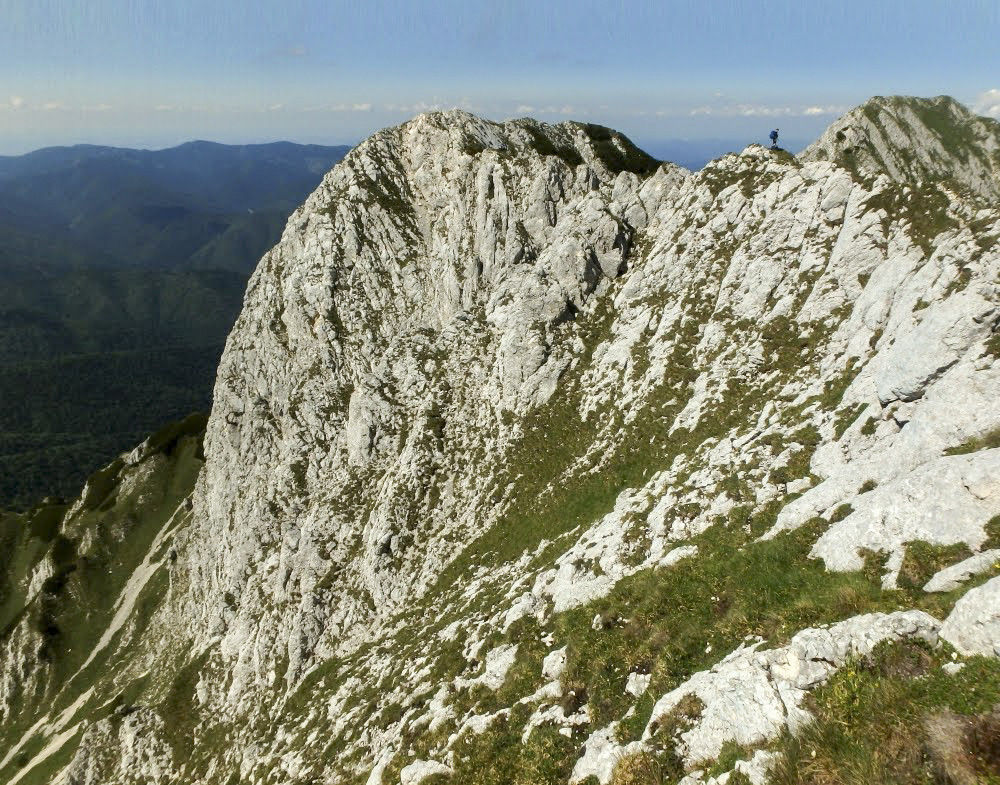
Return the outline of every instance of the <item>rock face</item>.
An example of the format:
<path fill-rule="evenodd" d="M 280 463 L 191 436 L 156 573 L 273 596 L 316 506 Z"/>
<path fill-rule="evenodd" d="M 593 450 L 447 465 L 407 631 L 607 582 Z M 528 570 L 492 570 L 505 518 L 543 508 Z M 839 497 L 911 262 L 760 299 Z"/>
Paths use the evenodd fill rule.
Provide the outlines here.
<path fill-rule="evenodd" d="M 838 119 L 820 138 L 800 154 L 801 161 L 833 160 L 862 175 L 873 176 L 884 174 L 899 182 L 919 183 L 923 181 L 949 180 L 984 198 L 995 200 L 1000 196 L 1000 123 L 988 118 L 976 116 L 960 103 L 945 95 L 930 99 L 890 97 L 876 97 Z"/>
<path fill-rule="evenodd" d="M 836 125 L 798 160 L 754 145 L 694 173 L 653 161 L 613 130 L 585 124 L 491 123 L 461 112 L 427 114 L 371 137 L 352 151 L 290 220 L 280 243 L 260 261 L 221 362 L 201 457 L 190 434 L 156 440 L 91 485 L 69 510 L 4 521 L 19 554 L 0 600 L 1 783 L 46 771 L 66 782 L 422 782 L 560 782 L 613 776 L 612 750 L 650 751 L 648 727 L 668 698 L 697 694 L 706 711 L 671 750 L 688 767 L 718 756 L 725 740 L 764 745 L 809 719 L 800 706 L 804 693 L 880 641 L 935 638 L 939 597 L 889 590 L 925 569 L 918 554 L 995 549 L 1000 508 L 1000 249 L 991 128 L 940 101 L 951 128 L 975 129 L 975 154 L 940 163 L 941 125 L 922 102 L 892 101 L 899 133 L 876 135 L 865 108 L 843 118 L 881 152 L 845 168 Z M 971 592 L 944 625 L 996 639 Z M 764 725 L 725 736 L 730 697 Z M 740 764 L 757 782 L 779 751 L 761 751 Z M 835 599 L 811 604 L 801 585 Z M 727 673 L 736 692 L 711 691 Z"/>
<path fill-rule="evenodd" d="M 1000 579 L 994 578 L 985 584 L 971 590 L 961 598 L 941 628 L 942 637 L 952 643 L 958 651 L 964 654 L 977 654 L 985 656 L 1000 656 Z"/>

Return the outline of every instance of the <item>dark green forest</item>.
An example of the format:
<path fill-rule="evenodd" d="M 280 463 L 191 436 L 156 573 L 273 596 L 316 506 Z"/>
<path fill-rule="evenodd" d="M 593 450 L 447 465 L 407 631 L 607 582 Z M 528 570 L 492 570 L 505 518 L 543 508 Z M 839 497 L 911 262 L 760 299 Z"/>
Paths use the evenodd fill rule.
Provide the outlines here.
<path fill-rule="evenodd" d="M 349 148 L 288 144 L 229 146 L 196 141 L 170 150 L 150 151 L 85 146 L 47 149 L 17 157 L 0 157 L 0 509 L 26 509 L 47 496 L 72 496 L 93 471 L 167 423 L 195 411 L 209 411 L 216 368 L 226 337 L 240 309 L 247 279 L 262 254 L 277 242 L 289 215 Z"/>

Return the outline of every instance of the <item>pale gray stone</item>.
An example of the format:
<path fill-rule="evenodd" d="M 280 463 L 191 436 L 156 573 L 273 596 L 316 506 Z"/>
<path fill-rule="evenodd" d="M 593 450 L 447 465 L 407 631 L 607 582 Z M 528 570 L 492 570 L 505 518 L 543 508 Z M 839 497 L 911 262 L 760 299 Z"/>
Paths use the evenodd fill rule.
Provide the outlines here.
<path fill-rule="evenodd" d="M 995 577 L 984 584 L 970 590 L 958 601 L 941 628 L 941 637 L 950 643 L 963 655 L 1000 656 L 1000 577 Z"/>

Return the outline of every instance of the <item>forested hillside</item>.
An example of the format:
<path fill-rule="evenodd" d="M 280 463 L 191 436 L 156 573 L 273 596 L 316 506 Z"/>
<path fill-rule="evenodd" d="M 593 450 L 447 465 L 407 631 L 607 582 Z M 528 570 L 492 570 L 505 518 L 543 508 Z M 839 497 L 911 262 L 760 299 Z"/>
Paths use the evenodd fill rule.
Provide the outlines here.
<path fill-rule="evenodd" d="M 287 217 L 349 148 L 278 144 L 235 146 L 195 142 L 166 150 L 152 151 L 86 146 L 44 149 L 20 157 L 0 157 L 0 508 L 26 508 L 46 494 L 71 494 L 91 471 L 163 423 L 209 406 L 214 372 L 225 338 L 240 308 L 247 277 L 261 255 L 279 239 Z"/>

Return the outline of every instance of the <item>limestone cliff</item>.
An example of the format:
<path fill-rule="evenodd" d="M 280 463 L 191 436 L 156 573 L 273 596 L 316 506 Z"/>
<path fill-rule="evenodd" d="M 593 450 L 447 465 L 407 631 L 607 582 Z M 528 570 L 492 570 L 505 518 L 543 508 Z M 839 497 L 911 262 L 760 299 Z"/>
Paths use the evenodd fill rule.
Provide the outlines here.
<path fill-rule="evenodd" d="M 325 177 L 257 268 L 221 362 L 201 456 L 192 424 L 154 440 L 95 478 L 71 508 L 3 522 L 17 550 L 2 603 L 0 782 L 264 782 L 609 782 L 623 759 L 657 767 L 654 782 L 763 781 L 795 758 L 794 737 L 824 718 L 805 694 L 895 647 L 918 647 L 946 692 L 963 696 L 973 672 L 981 686 L 967 713 L 999 701 L 997 563 L 987 554 L 1000 546 L 1000 208 L 993 129 L 941 100 L 877 99 L 839 121 L 798 159 L 754 145 L 693 173 L 651 160 L 616 131 L 585 124 L 491 123 L 461 112 L 431 113 L 370 137 Z M 954 652 L 966 669 L 939 667 Z"/>

